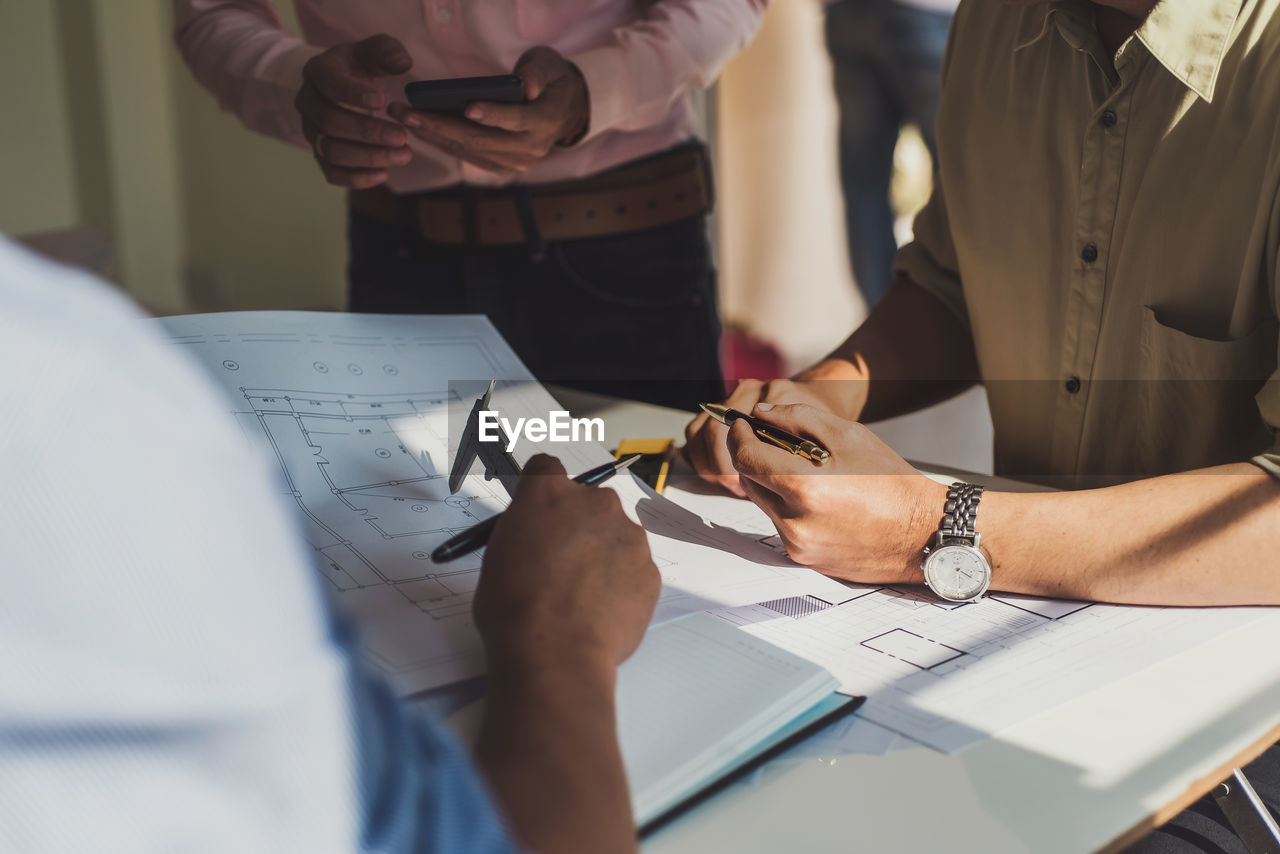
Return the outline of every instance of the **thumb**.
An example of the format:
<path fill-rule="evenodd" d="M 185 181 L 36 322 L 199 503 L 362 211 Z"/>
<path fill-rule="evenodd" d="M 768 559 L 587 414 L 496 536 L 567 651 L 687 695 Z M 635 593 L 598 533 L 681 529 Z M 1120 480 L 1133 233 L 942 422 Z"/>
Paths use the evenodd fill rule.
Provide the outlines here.
<path fill-rule="evenodd" d="M 369 73 L 375 75 L 397 75 L 409 72 L 414 62 L 401 42 L 390 35 L 378 34 L 355 44 L 353 51 L 356 61 Z"/>
<path fill-rule="evenodd" d="M 527 99 L 531 101 L 536 100 L 547 87 L 566 72 L 567 63 L 557 51 L 549 47 L 539 46 L 527 50 L 517 62 L 513 73 L 522 79 Z"/>
<path fill-rule="evenodd" d="M 522 474 L 527 475 L 554 475 L 563 478 L 567 478 L 567 471 L 559 459 L 545 454 L 537 454 L 529 459 L 523 469 Z"/>

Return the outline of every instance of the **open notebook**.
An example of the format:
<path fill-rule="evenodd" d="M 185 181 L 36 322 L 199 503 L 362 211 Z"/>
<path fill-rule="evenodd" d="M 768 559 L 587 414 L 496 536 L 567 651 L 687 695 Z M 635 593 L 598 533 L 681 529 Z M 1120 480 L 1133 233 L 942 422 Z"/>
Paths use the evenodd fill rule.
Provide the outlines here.
<path fill-rule="evenodd" d="M 618 729 L 637 825 L 643 835 L 768 758 L 858 706 L 862 699 L 836 694 L 838 683 L 826 670 L 707 614 L 694 614 L 650 628 L 639 650 L 620 667 L 617 694 Z"/>

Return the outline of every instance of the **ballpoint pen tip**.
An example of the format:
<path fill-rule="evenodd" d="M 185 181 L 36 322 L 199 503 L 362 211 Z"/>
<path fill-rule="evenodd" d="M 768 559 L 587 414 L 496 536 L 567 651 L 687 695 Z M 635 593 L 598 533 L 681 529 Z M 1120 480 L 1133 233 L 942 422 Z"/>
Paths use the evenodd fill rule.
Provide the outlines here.
<path fill-rule="evenodd" d="M 637 453 L 621 459 L 615 464 L 615 471 L 622 471 L 628 468 L 645 455 Z"/>

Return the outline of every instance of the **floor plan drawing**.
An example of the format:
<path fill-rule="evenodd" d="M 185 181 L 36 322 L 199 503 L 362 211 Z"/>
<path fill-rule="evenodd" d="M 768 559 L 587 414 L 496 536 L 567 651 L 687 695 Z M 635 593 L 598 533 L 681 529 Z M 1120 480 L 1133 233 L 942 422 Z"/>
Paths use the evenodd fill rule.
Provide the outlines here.
<path fill-rule="evenodd" d="M 857 715 L 944 752 L 960 749 L 1007 727 L 1260 617 L 1263 609 L 1185 609 L 1125 606 L 1000 595 L 965 604 L 940 601 L 921 588 L 864 587 L 842 604 L 791 613 L 765 602 L 715 611 L 716 616 L 824 666 L 840 680 L 843 692 L 869 697 Z"/>
<path fill-rule="evenodd" d="M 428 557 L 434 547 L 455 533 L 502 510 L 510 500 L 503 485 L 473 472 L 454 495 L 447 486 L 452 453 L 475 398 L 495 379 L 494 407 L 506 417 L 539 416 L 560 408 L 484 318 L 345 315 L 316 313 L 254 312 L 159 319 L 174 346 L 201 362 L 223 391 L 230 411 L 245 436 L 279 466 L 282 493 L 296 507 L 304 536 L 315 552 L 315 566 L 339 606 L 360 624 L 366 653 L 406 694 L 440 686 L 483 673 L 483 651 L 471 621 L 472 597 L 479 580 L 482 551 L 439 566 Z M 664 585 L 656 622 L 711 607 L 728 607 L 810 594 L 834 605 L 850 595 L 842 585 L 795 565 L 761 533 L 713 524 L 643 488 L 628 476 L 610 481 L 630 516 L 645 527 Z M 521 462 L 537 450 L 558 456 L 571 473 L 586 470 L 610 458 L 598 442 L 546 443 L 514 451 Z"/>
<path fill-rule="evenodd" d="M 162 319 L 173 344 L 203 363 L 222 389 L 241 431 L 278 463 L 283 493 L 296 506 L 304 536 L 315 552 L 315 565 L 340 606 L 359 622 L 367 654 L 406 694 L 482 673 L 482 652 L 470 620 L 472 597 L 479 578 L 481 552 L 438 566 L 429 559 L 430 551 L 446 538 L 500 511 L 509 501 L 503 486 L 474 473 L 455 495 L 447 487 L 451 433 L 491 377 L 503 386 L 499 407 L 509 412 L 543 412 L 555 404 L 483 318 L 387 318 L 301 313 L 239 313 Z M 561 448 L 571 469 L 597 459 L 601 449 Z"/>

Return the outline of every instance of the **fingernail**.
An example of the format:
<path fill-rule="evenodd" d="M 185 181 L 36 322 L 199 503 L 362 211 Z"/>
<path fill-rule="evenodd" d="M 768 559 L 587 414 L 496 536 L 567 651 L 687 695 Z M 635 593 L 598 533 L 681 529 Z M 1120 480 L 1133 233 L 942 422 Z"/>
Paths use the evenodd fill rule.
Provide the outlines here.
<path fill-rule="evenodd" d="M 484 116 L 484 111 L 482 108 L 473 106 L 467 109 L 466 115 L 470 120 L 477 121 L 481 120 Z"/>
<path fill-rule="evenodd" d="M 423 123 L 420 117 L 412 113 L 407 115 L 404 120 L 405 125 L 412 128 L 418 128 L 422 127 Z"/>
<path fill-rule="evenodd" d="M 768 411 L 774 408 L 775 404 L 771 403 L 764 402 L 760 402 L 756 404 L 756 409 L 763 411 Z"/>
<path fill-rule="evenodd" d="M 403 147 L 406 143 L 405 136 L 401 131 L 392 130 L 387 132 L 384 136 L 384 143 L 389 146 L 397 148 Z"/>

